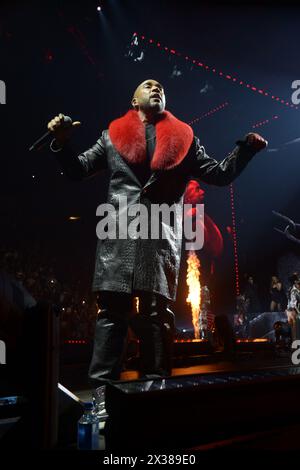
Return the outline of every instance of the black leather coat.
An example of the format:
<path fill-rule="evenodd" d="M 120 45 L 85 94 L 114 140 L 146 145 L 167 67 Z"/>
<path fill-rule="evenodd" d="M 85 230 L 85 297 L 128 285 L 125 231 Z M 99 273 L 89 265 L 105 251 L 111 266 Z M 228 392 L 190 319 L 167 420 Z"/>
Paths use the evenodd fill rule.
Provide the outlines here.
<path fill-rule="evenodd" d="M 195 137 L 188 153 L 181 163 L 172 169 L 155 171 L 151 175 L 146 184 L 142 185 L 135 173 L 134 166 L 128 164 L 116 150 L 113 145 L 109 136 L 108 131 L 104 131 L 94 146 L 77 157 L 68 146 L 56 155 L 66 174 L 73 179 L 81 179 L 105 170 L 109 172 L 110 178 L 107 201 L 118 210 L 118 195 L 127 196 L 128 205 L 142 203 L 149 207 L 151 203 L 175 205 L 175 221 L 178 231 L 176 237 L 174 229 L 174 219 L 167 228 L 167 237 L 158 239 L 112 239 L 98 240 L 96 254 L 95 271 L 93 285 L 93 291 L 105 290 L 130 293 L 136 290 L 144 290 L 160 294 L 170 300 L 175 300 L 177 288 L 181 254 L 182 241 L 183 197 L 186 185 L 191 178 L 198 178 L 207 183 L 222 186 L 231 183 L 242 171 L 255 153 L 249 146 L 238 146 L 222 161 L 218 162 L 207 155 L 204 148 Z M 128 224 L 133 219 L 128 216 Z"/>

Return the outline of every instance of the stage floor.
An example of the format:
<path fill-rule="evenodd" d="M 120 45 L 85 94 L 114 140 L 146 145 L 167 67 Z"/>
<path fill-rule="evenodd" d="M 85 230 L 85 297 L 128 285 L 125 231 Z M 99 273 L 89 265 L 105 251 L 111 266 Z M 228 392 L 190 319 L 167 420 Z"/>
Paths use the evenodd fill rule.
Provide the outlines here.
<path fill-rule="evenodd" d="M 174 367 L 172 370 L 172 376 L 195 374 L 202 374 L 216 372 L 237 371 L 242 370 L 259 369 L 267 367 L 292 366 L 291 357 L 291 352 L 280 355 L 265 355 L 262 353 L 251 354 L 247 353 L 240 354 L 235 358 L 231 360 L 224 359 L 221 354 L 216 354 L 209 356 L 200 356 L 192 361 L 187 362 L 187 365 L 180 367 Z M 73 392 L 80 395 L 81 393 L 90 389 L 87 376 L 88 370 L 88 363 L 81 364 L 70 364 L 61 366 L 59 380 L 62 384 Z M 122 371 L 121 380 L 136 380 L 140 377 L 138 371 L 134 368 Z"/>
<path fill-rule="evenodd" d="M 243 356 L 238 357 L 234 360 L 228 361 L 220 359 L 219 361 L 213 362 L 203 363 L 191 366 L 172 368 L 172 376 L 178 376 L 194 374 L 203 374 L 223 372 L 243 371 L 252 370 L 257 370 L 266 368 L 292 366 L 290 354 L 279 357 L 272 357 L 266 358 L 258 356 L 253 357 Z M 89 387 L 86 386 L 82 387 L 69 387 L 78 397 L 84 401 L 89 401 L 92 395 L 92 391 Z M 139 374 L 137 370 L 127 370 L 121 373 L 121 381 L 139 380 Z M 86 365 L 77 365 L 79 366 L 69 366 L 70 370 L 67 371 L 71 374 L 72 369 L 74 375 L 74 368 L 77 367 L 81 374 L 88 370 Z M 68 387 L 68 385 L 62 382 L 64 386 Z"/>

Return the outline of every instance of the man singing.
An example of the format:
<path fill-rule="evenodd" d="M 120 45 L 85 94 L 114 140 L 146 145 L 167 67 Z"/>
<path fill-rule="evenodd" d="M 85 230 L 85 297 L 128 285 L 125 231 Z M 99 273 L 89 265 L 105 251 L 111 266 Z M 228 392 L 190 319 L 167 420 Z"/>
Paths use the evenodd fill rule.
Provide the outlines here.
<path fill-rule="evenodd" d="M 131 102 L 133 107 L 122 117 L 111 122 L 108 129 L 104 131 L 93 147 L 77 156 L 71 149 L 70 142 L 72 130 L 81 124 L 75 121 L 67 127 L 61 113 L 47 124 L 54 137 L 51 147 L 67 175 L 78 180 L 106 171 L 109 175 L 109 186 L 107 200 L 119 215 L 119 198 L 126 196 L 128 207 L 138 204 L 150 209 L 153 204 L 167 204 L 175 207 L 174 220 L 164 224 L 164 236 L 157 239 L 135 237 L 98 239 L 93 289 L 96 293 L 99 310 L 96 325 L 93 355 L 89 371 L 89 377 L 93 387 L 98 387 L 110 381 L 119 379 L 132 306 L 133 297 L 139 296 L 139 312 L 133 324 L 140 341 L 141 376 L 149 377 L 170 375 L 174 325 L 174 316 L 170 307 L 176 296 L 181 254 L 182 237 L 183 197 L 186 185 L 191 178 L 198 178 L 207 183 L 221 186 L 230 184 L 243 170 L 256 153 L 266 147 L 267 143 L 259 134 L 249 133 L 225 159 L 219 162 L 209 157 L 190 126 L 178 119 L 165 109 L 165 93 L 162 85 L 157 80 L 149 79 L 139 85 L 135 91 Z M 132 221 L 128 216 L 128 225 Z"/>

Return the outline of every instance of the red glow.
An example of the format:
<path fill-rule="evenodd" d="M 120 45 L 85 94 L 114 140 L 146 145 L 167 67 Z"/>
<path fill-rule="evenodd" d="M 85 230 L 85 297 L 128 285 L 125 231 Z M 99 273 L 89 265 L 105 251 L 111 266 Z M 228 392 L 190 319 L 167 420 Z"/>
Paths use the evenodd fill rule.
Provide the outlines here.
<path fill-rule="evenodd" d="M 196 118 L 189 122 L 190 126 L 191 125 L 197 122 L 210 115 L 214 114 L 214 113 L 219 111 L 223 109 L 227 106 L 228 106 L 228 102 L 225 102 L 218 106 L 219 107 L 214 108 L 206 113 L 197 118 Z"/>
<path fill-rule="evenodd" d="M 203 342 L 207 342 L 207 340 L 199 339 L 177 339 L 176 338 L 175 343 L 190 343 L 194 342 L 193 343 L 197 342 L 199 343 Z"/>
<path fill-rule="evenodd" d="M 235 285 L 236 289 L 236 293 L 237 297 L 240 293 L 239 278 L 239 272 L 238 253 L 237 246 L 236 225 L 235 209 L 234 204 L 234 192 L 233 185 L 231 182 L 230 187 L 230 199 L 231 203 L 232 219 L 232 226 L 229 231 L 229 227 L 227 227 L 227 231 L 232 235 L 233 241 L 234 260 L 235 272 L 235 277 L 236 283 Z"/>
<path fill-rule="evenodd" d="M 204 248 L 205 252 L 210 254 L 214 258 L 218 258 L 222 254 L 223 250 L 223 238 L 221 233 L 218 227 L 212 219 L 205 213 L 204 218 L 204 224 L 201 220 L 197 222 L 204 228 Z M 200 187 L 199 182 L 195 180 L 191 180 L 187 186 L 184 197 L 184 203 L 195 204 L 204 202 L 204 197 L 205 191 Z M 185 216 L 195 218 L 197 211 L 196 207 L 193 207 Z"/>
<path fill-rule="evenodd" d="M 65 340 L 65 342 L 63 343 L 68 344 L 87 344 L 87 341 L 85 340 Z"/>
<path fill-rule="evenodd" d="M 252 127 L 253 128 L 261 127 L 265 125 L 274 120 L 279 119 L 279 116 L 278 115 L 274 115 L 273 117 L 272 115 L 272 118 L 261 121 L 258 122 L 253 124 Z"/>
<path fill-rule="evenodd" d="M 45 54 L 45 58 L 46 62 L 50 62 L 52 61 L 54 57 L 52 51 L 48 49 Z"/>

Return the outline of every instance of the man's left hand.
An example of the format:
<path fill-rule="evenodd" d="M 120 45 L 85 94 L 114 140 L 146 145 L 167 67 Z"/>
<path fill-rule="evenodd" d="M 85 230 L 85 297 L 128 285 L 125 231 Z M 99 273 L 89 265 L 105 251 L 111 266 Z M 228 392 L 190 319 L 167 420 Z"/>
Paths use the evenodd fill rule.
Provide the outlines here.
<path fill-rule="evenodd" d="M 267 147 L 268 143 L 263 137 L 256 133 L 250 133 L 246 135 L 246 143 L 258 152 L 259 151 Z"/>

